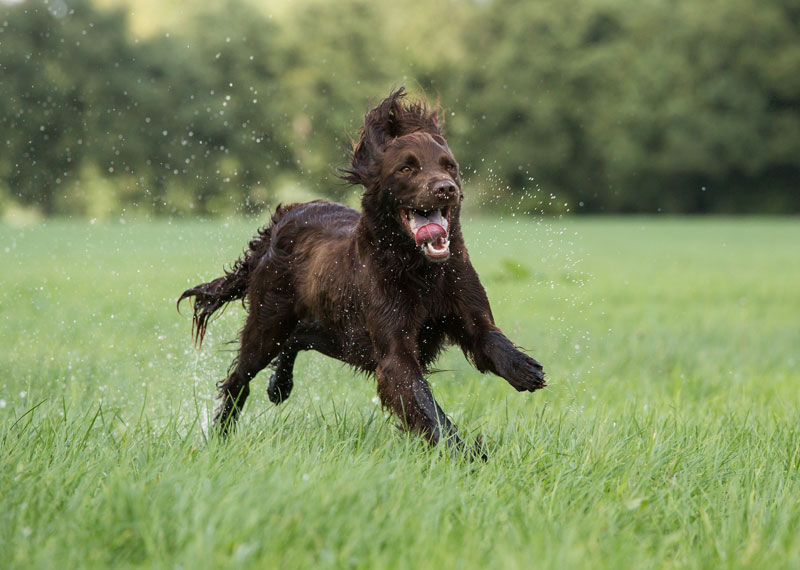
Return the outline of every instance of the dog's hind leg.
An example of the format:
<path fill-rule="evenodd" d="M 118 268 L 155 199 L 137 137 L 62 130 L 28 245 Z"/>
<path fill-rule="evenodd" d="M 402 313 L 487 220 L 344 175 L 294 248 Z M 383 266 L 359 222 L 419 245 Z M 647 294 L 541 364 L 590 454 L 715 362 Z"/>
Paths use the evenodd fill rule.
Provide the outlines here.
<path fill-rule="evenodd" d="M 283 349 L 272 364 L 275 369 L 270 377 L 267 389 L 267 394 L 270 401 L 276 405 L 281 403 L 289 397 L 293 387 L 293 368 L 295 360 L 300 349 L 286 348 Z"/>
<path fill-rule="evenodd" d="M 343 356 L 342 348 L 333 335 L 319 323 L 314 321 L 302 321 L 295 329 L 278 356 L 273 363 L 275 370 L 270 379 L 267 391 L 270 401 L 276 404 L 280 404 L 288 398 L 293 387 L 293 368 L 297 354 L 302 350 L 315 350 L 330 357 L 342 360 Z"/>
<path fill-rule="evenodd" d="M 241 342 L 238 355 L 227 378 L 218 384 L 218 398 L 221 402 L 215 413 L 214 423 L 224 436 L 234 425 L 250 392 L 249 382 L 277 356 L 282 346 L 289 337 L 296 323 L 296 319 L 287 310 L 268 313 L 265 307 L 289 307 L 284 303 L 263 303 L 258 310 L 251 309 L 241 333 Z"/>

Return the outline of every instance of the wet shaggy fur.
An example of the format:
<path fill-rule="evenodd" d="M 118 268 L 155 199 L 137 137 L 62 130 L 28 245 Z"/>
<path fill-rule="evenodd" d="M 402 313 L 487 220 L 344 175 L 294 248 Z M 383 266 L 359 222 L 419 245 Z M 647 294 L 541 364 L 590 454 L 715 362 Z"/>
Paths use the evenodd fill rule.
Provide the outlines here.
<path fill-rule="evenodd" d="M 534 391 L 545 386 L 542 365 L 516 348 L 495 324 L 485 291 L 469 259 L 459 220 L 463 191 L 458 166 L 440 130 L 437 110 L 428 108 L 424 103 L 408 101 L 401 88 L 368 112 L 343 179 L 364 187 L 360 211 L 324 200 L 278 206 L 268 225 L 257 232 L 245 253 L 224 276 L 186 290 L 179 299 L 193 298 L 195 341 L 201 343 L 210 317 L 232 300 L 246 299 L 247 317 L 240 335 L 240 348 L 227 378 L 218 384 L 220 402 L 214 420 L 223 434 L 232 427 L 249 394 L 249 384 L 259 371 L 271 364 L 275 369 L 268 386 L 268 398 L 277 405 L 288 398 L 293 386 L 293 364 L 299 351 L 315 350 L 375 376 L 381 403 L 400 418 L 402 427 L 424 435 L 432 444 L 442 441 L 467 454 L 482 453 L 463 445 L 454 427 L 432 395 L 424 374 L 447 344 L 457 344 L 478 370 L 491 372 L 507 380 L 518 391 Z M 425 223 L 430 231 L 418 230 Z"/>

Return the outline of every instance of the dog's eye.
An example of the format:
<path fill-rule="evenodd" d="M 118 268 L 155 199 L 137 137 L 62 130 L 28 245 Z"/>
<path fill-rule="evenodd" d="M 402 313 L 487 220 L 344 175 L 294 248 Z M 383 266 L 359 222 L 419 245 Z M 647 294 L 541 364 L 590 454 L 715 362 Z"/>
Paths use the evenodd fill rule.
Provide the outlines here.
<path fill-rule="evenodd" d="M 450 171 L 455 171 L 457 170 L 457 166 L 454 163 L 450 162 L 446 164 L 446 169 Z"/>
<path fill-rule="evenodd" d="M 399 171 L 399 173 L 406 175 L 410 174 L 411 173 L 413 169 L 408 165 L 404 165 L 406 166 L 401 167 Z"/>

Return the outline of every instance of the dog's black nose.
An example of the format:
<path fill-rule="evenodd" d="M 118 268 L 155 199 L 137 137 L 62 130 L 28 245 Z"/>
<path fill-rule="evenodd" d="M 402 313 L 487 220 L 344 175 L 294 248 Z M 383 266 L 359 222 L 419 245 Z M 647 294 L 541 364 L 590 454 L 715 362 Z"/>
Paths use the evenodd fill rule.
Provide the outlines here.
<path fill-rule="evenodd" d="M 453 181 L 447 179 L 443 179 L 436 182 L 433 186 L 433 191 L 436 196 L 445 199 L 450 199 L 454 198 L 458 194 L 458 190 Z"/>

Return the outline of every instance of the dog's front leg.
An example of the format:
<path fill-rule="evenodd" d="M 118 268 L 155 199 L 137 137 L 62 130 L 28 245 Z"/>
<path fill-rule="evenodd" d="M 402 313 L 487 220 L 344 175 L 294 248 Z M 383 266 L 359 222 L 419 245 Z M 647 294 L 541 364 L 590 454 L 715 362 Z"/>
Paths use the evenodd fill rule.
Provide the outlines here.
<path fill-rule="evenodd" d="M 521 351 L 509 340 L 495 324 L 488 299 L 475 271 L 470 264 L 462 268 L 460 285 L 461 293 L 455 300 L 456 312 L 450 334 L 459 344 L 466 355 L 471 358 L 480 372 L 489 371 L 505 379 L 518 391 L 535 391 L 546 386 L 542 364 Z"/>
<path fill-rule="evenodd" d="M 376 372 L 379 396 L 383 405 L 393 411 L 402 421 L 405 428 L 419 433 L 435 444 L 443 440 L 460 451 L 464 450 L 463 444 L 456 433 L 456 429 L 435 400 L 414 353 L 399 346 L 396 346 L 386 352 L 384 357 L 379 360 Z"/>
<path fill-rule="evenodd" d="M 542 364 L 519 350 L 497 327 L 481 331 L 477 331 L 472 342 L 472 350 L 473 358 L 477 368 L 482 372 L 489 371 L 503 378 L 518 391 L 535 391 L 546 386 Z"/>

